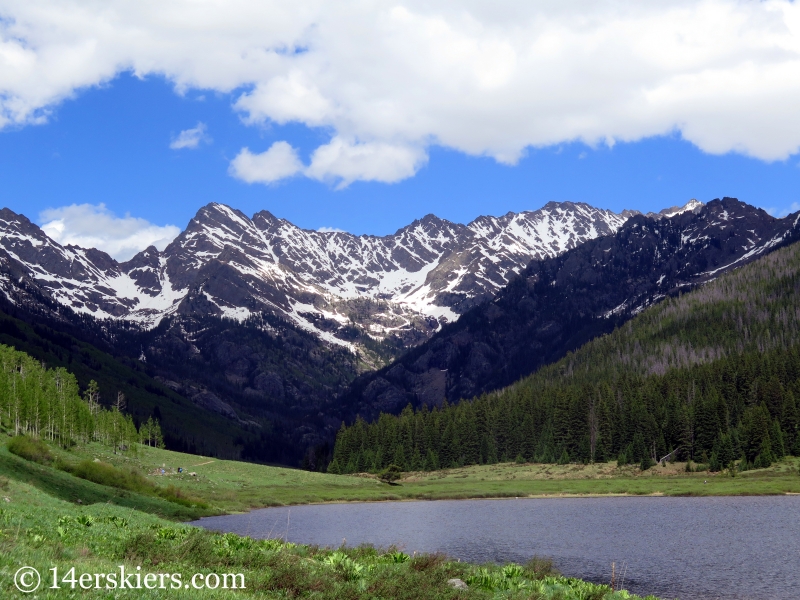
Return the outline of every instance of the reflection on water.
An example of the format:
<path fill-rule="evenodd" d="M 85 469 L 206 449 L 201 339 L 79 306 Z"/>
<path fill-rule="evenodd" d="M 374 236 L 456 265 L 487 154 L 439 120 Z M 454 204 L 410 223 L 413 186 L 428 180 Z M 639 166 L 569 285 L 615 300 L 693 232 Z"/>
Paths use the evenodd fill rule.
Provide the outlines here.
<path fill-rule="evenodd" d="M 551 557 L 563 574 L 608 583 L 613 562 L 625 572 L 625 587 L 633 592 L 683 600 L 716 599 L 780 600 L 800 598 L 800 496 L 762 497 L 673 498 L 639 497 L 401 502 L 318 505 L 256 510 L 251 513 L 201 519 L 194 525 L 256 537 L 287 537 L 292 542 L 333 546 L 369 543 L 382 548 L 394 544 L 408 552 L 440 552 L 471 562 L 523 562 L 534 555 Z"/>

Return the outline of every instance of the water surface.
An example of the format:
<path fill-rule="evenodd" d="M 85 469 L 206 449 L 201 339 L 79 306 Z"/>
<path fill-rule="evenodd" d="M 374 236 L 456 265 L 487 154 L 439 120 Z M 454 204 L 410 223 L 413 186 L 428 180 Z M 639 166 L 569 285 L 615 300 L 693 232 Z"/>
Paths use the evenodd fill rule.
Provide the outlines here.
<path fill-rule="evenodd" d="M 800 497 L 794 496 L 688 498 L 637 497 L 396 502 L 311 505 L 257 510 L 244 514 L 205 518 L 193 523 L 202 527 L 260 538 L 286 537 L 293 542 L 337 547 L 344 542 L 351 547 L 365 542 L 382 548 L 394 544 L 407 552 L 441 552 L 468 562 L 524 562 L 534 555 L 550 557 L 563 574 L 608 584 L 612 561 L 624 572 L 624 586 L 634 593 L 686 600 L 787 600 L 800 598 Z"/>

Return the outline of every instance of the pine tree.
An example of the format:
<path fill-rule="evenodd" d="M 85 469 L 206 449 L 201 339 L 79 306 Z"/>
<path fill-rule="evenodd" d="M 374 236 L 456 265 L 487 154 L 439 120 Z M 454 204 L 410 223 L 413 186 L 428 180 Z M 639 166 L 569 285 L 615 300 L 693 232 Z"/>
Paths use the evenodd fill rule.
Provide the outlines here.
<path fill-rule="evenodd" d="M 784 435 L 781 429 L 780 424 L 777 420 L 774 420 L 771 428 L 770 435 L 772 455 L 774 460 L 781 460 L 786 454 L 784 443 Z"/>

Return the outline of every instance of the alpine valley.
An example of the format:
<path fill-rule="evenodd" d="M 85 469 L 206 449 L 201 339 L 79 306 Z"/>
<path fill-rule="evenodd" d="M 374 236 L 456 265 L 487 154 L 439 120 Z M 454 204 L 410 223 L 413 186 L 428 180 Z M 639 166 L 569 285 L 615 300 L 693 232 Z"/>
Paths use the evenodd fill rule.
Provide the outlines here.
<path fill-rule="evenodd" d="M 59 245 L 24 216 L 3 208 L 0 214 L 0 340 L 52 365 L 67 367 L 84 387 L 94 378 L 106 405 L 121 391 L 136 422 L 158 417 L 168 447 L 211 455 L 324 468 L 330 456 L 330 445 L 342 420 L 401 411 L 406 404 L 435 406 L 503 387 L 615 327 L 661 299 L 699 286 L 800 238 L 797 214 L 780 219 L 731 198 L 703 204 L 696 201 L 646 216 L 632 210 L 618 214 L 579 203 L 550 203 L 537 211 L 480 217 L 464 226 L 429 215 L 385 237 L 304 230 L 263 210 L 251 218 L 222 203 L 202 207 L 183 232 L 161 252 L 152 246 L 121 264 L 99 250 Z"/>

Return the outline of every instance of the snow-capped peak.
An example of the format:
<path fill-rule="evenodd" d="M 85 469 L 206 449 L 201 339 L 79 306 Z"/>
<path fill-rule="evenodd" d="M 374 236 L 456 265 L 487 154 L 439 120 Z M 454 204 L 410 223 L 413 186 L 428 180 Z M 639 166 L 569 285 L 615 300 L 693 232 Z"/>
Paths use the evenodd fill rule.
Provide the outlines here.
<path fill-rule="evenodd" d="M 592 238 L 615 233 L 629 217 L 579 203 L 550 203 L 538 210 L 477 218 L 466 226 L 428 215 L 388 236 L 376 236 L 304 230 L 263 210 L 250 218 L 236 209 L 215 202 L 202 207 L 184 230 L 162 253 L 152 246 L 122 264 L 98 250 L 59 246 L 26 218 L 6 209 L 0 213 L 1 245 L 10 258 L 24 266 L 32 280 L 57 301 L 100 318 L 127 319 L 151 328 L 168 314 L 202 312 L 239 319 L 264 310 L 279 314 L 338 343 L 328 330 L 353 323 L 353 318 L 375 336 L 414 331 L 427 335 L 505 285 L 532 260 L 555 256 Z M 372 302 L 365 311 L 362 301 Z"/>
<path fill-rule="evenodd" d="M 670 218 L 688 212 L 697 213 L 705 204 L 695 199 L 690 199 L 684 206 L 675 206 L 662 210 L 658 213 L 648 213 L 647 216 L 657 219 L 666 218 Z"/>

